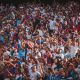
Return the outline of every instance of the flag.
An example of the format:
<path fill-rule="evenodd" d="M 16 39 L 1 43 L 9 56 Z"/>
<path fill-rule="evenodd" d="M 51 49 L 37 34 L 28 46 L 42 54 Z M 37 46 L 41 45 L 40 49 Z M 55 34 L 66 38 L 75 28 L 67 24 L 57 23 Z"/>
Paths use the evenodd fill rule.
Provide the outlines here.
<path fill-rule="evenodd" d="M 28 40 L 28 42 L 27 43 L 29 48 L 33 48 L 34 47 L 34 43 L 33 42 Z"/>

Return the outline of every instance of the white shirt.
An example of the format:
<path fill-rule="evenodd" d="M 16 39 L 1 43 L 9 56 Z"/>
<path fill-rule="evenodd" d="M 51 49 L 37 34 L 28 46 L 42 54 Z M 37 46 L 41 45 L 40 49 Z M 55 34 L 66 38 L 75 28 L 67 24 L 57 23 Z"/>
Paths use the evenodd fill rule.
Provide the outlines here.
<path fill-rule="evenodd" d="M 13 19 L 15 19 L 15 15 L 13 11 L 12 13 L 11 11 Z"/>
<path fill-rule="evenodd" d="M 32 16 L 35 17 L 36 16 L 36 12 L 34 12 L 36 11 L 32 12 Z"/>
<path fill-rule="evenodd" d="M 18 57 L 18 52 L 14 52 L 13 56 Z"/>
<path fill-rule="evenodd" d="M 11 52 L 7 51 L 6 52 L 5 51 L 3 55 L 6 56 L 10 55 L 10 53 Z"/>
<path fill-rule="evenodd" d="M 44 35 L 43 31 L 38 29 L 39 35 L 39 36 L 43 36 Z"/>
<path fill-rule="evenodd" d="M 32 54 L 32 50 L 31 49 L 27 49 L 27 54 Z"/>
<path fill-rule="evenodd" d="M 64 57 L 67 58 L 71 58 L 71 53 L 69 51 L 65 53 Z"/>
<path fill-rule="evenodd" d="M 56 50 L 56 46 L 55 46 L 52 44 L 48 44 L 49 45 L 47 45 L 49 49 L 50 47 L 50 50 L 54 51 L 55 48 Z"/>
<path fill-rule="evenodd" d="M 70 49 L 71 57 L 75 57 L 76 54 L 79 48 L 77 47 L 79 46 L 70 46 Z"/>
<path fill-rule="evenodd" d="M 56 22 L 53 20 L 49 20 L 50 29 L 53 30 L 54 30 Z"/>
<path fill-rule="evenodd" d="M 71 46 L 71 50 L 70 48 L 71 52 L 72 53 L 77 53 L 78 49 L 79 49 L 78 46 Z"/>
<path fill-rule="evenodd" d="M 43 56 L 46 52 L 44 49 L 40 51 L 42 54 Z"/>
<path fill-rule="evenodd" d="M 27 33 L 26 31 L 26 35 L 27 39 L 31 39 L 31 36 L 33 35 L 29 34 L 29 30 Z"/>
<path fill-rule="evenodd" d="M 62 58 L 60 59 L 64 59 L 64 54 L 60 53 L 59 56 Z"/>
<path fill-rule="evenodd" d="M 15 80 L 19 79 L 19 77 L 22 77 L 22 74 L 18 75 L 20 74 L 17 74 Z"/>
<path fill-rule="evenodd" d="M 31 72 L 30 77 L 31 80 L 37 80 L 37 76 L 38 76 L 42 75 L 37 71 L 35 72 Z"/>
<path fill-rule="evenodd" d="M 29 63 L 28 67 L 29 73 L 30 75 L 31 73 L 31 67 L 33 66 L 32 63 Z"/>

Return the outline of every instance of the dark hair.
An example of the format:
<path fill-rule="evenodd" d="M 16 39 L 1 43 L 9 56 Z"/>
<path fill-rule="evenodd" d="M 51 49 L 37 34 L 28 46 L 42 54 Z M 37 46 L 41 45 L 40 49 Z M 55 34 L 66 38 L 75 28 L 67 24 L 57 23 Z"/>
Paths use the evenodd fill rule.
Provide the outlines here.
<path fill-rule="evenodd" d="M 0 80 L 4 80 L 4 75 L 2 74 L 0 74 Z"/>
<path fill-rule="evenodd" d="M 47 69 L 49 70 L 47 71 L 52 72 L 52 69 L 50 68 Z"/>

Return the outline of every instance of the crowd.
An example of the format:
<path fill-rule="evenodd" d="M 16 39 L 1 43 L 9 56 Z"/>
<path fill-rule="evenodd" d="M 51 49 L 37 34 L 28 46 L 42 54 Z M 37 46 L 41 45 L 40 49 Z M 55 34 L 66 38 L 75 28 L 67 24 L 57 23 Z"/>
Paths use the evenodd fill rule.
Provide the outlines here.
<path fill-rule="evenodd" d="M 1 3 L 0 6 L 0 80 L 80 80 L 80 5 L 77 3 L 73 2 L 69 2 L 64 5 L 62 5 L 58 3 L 52 3 L 52 5 L 44 4 L 27 3 L 18 5 L 19 6 L 9 5 L 7 4 L 5 5 Z"/>

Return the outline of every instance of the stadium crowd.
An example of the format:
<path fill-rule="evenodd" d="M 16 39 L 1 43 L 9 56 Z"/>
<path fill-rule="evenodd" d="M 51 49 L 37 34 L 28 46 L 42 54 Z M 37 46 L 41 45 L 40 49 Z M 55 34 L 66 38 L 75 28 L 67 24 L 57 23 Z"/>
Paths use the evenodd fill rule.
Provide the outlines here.
<path fill-rule="evenodd" d="M 21 4 L 17 6 L 5 4 L 7 5 L 5 5 L 1 3 L 0 6 L 0 80 L 80 80 L 80 5 L 77 3 L 73 2 L 69 2 L 64 5 L 62 5 L 58 3 L 52 3 L 52 5 L 29 3 Z"/>

